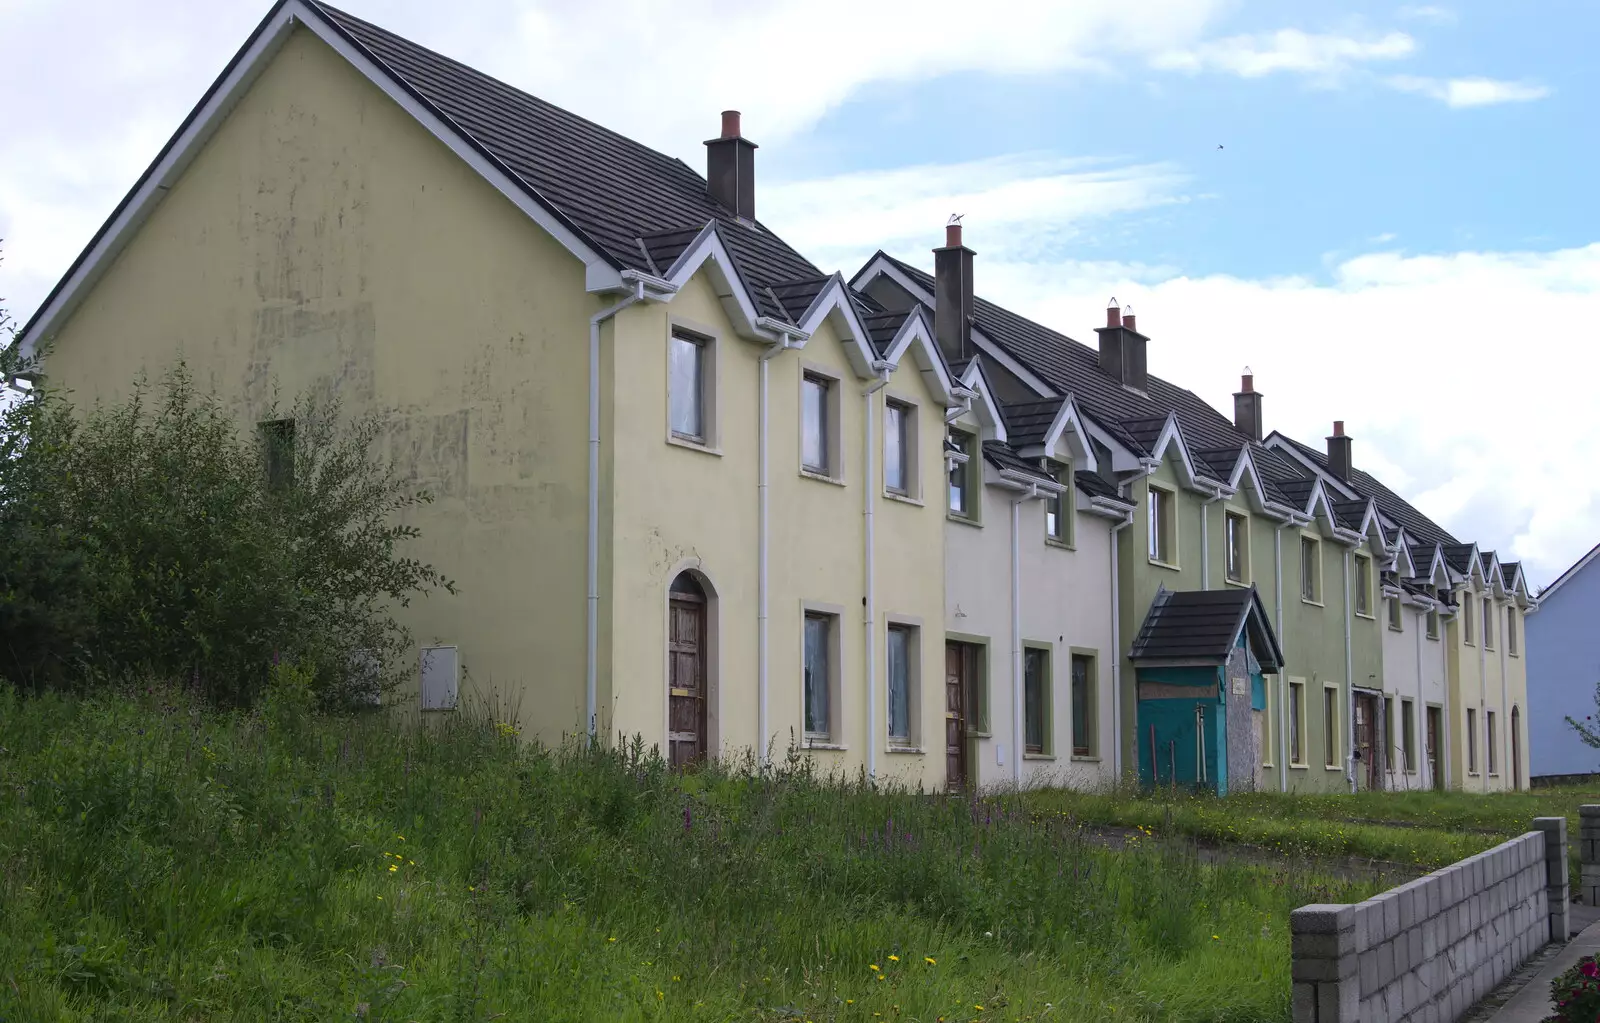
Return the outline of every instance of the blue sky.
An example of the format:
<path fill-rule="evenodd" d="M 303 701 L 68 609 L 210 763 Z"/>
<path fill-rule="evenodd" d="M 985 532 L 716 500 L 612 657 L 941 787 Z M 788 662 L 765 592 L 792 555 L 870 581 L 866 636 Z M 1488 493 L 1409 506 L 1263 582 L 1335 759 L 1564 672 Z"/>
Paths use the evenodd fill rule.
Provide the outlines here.
<path fill-rule="evenodd" d="M 1600 442 L 1587 382 L 1600 377 L 1600 205 L 1594 194 L 1600 72 L 1588 51 L 1600 36 L 1600 3 L 1590 0 L 1414 4 L 1201 0 L 764 0 L 614 0 L 601 20 L 585 0 L 462 0 L 443 18 L 433 0 L 343 0 L 345 8 L 699 166 L 721 109 L 737 107 L 759 149 L 757 214 L 825 269 L 852 272 L 877 247 L 925 264 L 950 212 L 964 213 L 980 293 L 1073 336 L 1088 337 L 1110 295 L 1136 307 L 1152 340 L 1151 369 L 1227 410 L 1244 364 L 1266 394 L 1266 424 L 1317 444 L 1339 418 L 1355 437 L 1355 458 L 1462 538 L 1527 563 L 1532 582 L 1547 583 L 1600 539 Z M 265 2 L 169 0 L 162 18 L 114 0 L 0 0 L 0 32 L 19 88 L 0 92 L 8 152 L 26 156 L 0 163 L 0 295 L 20 318 L 29 314 L 267 9 Z"/>

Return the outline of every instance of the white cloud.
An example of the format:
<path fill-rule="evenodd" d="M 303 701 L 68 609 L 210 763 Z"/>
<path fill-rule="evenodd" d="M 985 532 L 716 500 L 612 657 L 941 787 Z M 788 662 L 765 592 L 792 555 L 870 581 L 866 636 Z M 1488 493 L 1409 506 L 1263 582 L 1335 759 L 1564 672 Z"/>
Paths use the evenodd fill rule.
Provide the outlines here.
<path fill-rule="evenodd" d="M 1506 81 L 1482 77 L 1444 79 L 1401 75 L 1388 78 L 1387 83 L 1397 90 L 1420 94 L 1444 103 L 1453 108 L 1476 107 L 1511 102 L 1526 102 L 1541 99 L 1550 95 L 1550 88 L 1535 83 Z"/>
<path fill-rule="evenodd" d="M 1315 34 L 1293 29 L 1285 29 L 1270 33 L 1237 36 L 1203 43 L 1188 49 L 1170 51 L 1156 56 L 1151 63 L 1158 68 L 1190 72 L 1211 71 L 1225 72 L 1249 78 L 1284 72 L 1332 76 L 1369 62 L 1394 60 L 1410 56 L 1416 49 L 1415 41 L 1406 33 L 1394 32 L 1367 39 L 1331 34 Z"/>
<path fill-rule="evenodd" d="M 967 212 L 965 239 L 979 252 L 974 272 L 980 294 L 1090 343 L 1109 294 L 1136 307 L 1151 339 L 1150 368 L 1228 412 L 1240 369 L 1249 364 L 1266 399 L 1267 425 L 1317 445 L 1339 418 L 1355 436 L 1355 459 L 1457 535 L 1526 562 L 1531 583 L 1546 583 L 1591 546 L 1600 530 L 1600 480 L 1573 467 L 1600 464 L 1600 431 L 1593 429 L 1592 406 L 1564 381 L 1593 380 L 1600 369 L 1600 244 L 1555 251 L 1441 253 L 1372 252 L 1339 261 L 1328 279 L 1294 276 L 1249 280 L 1226 275 L 1186 276 L 1171 268 L 1077 260 L 1009 242 L 1028 205 L 1010 198 L 1040 190 L 1055 196 L 1036 231 L 1109 230 L 1089 199 L 1103 183 L 1032 159 L 881 174 L 878 182 L 929 181 L 906 195 L 854 181 L 836 190 L 823 230 L 847 275 L 890 234 L 898 240 L 882 247 L 918 265 L 929 266 L 947 212 Z M 1118 182 L 1122 211 L 1139 213 L 1180 197 L 1181 178 L 1164 169 L 1099 169 Z M 768 221 L 787 236 L 805 235 L 811 206 L 769 203 Z M 1016 178 L 1030 166 L 1041 168 L 1039 183 Z"/>
<path fill-rule="evenodd" d="M 1454 11 L 1446 8 L 1434 5 L 1414 5 L 1401 7 L 1396 13 L 1400 19 L 1415 20 L 1437 25 L 1451 25 L 1457 23 L 1458 17 Z"/>

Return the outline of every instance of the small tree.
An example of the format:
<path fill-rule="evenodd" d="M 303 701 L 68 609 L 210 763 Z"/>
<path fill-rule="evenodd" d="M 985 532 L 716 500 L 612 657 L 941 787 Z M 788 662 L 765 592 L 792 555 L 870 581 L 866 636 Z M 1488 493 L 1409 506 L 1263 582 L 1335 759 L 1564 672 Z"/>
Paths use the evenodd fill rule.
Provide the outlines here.
<path fill-rule="evenodd" d="M 62 396 L 42 386 L 5 414 L 5 463 L 0 465 L 0 540 L 21 553 L 9 577 L 0 576 L 0 672 L 33 689 L 136 673 L 185 680 L 219 704 L 247 705 L 259 698 L 274 660 L 291 659 L 310 675 L 325 705 L 367 700 L 398 682 L 410 638 L 393 613 L 417 594 L 454 584 L 400 549 L 419 532 L 402 520 L 407 509 L 430 499 L 374 454 L 382 424 L 371 415 L 344 424 L 337 401 L 298 400 L 287 418 L 294 430 L 241 437 L 238 419 L 215 396 L 199 392 L 181 362 L 155 392 L 141 379 L 124 402 L 76 416 Z"/>
<path fill-rule="evenodd" d="M 1591 748 L 1600 749 L 1600 726 L 1595 725 L 1593 716 L 1586 717 L 1582 722 L 1570 716 L 1565 716 L 1566 723 L 1575 731 L 1582 742 Z M 1600 708 L 1600 683 L 1597 683 L 1594 696 L 1597 708 Z"/>

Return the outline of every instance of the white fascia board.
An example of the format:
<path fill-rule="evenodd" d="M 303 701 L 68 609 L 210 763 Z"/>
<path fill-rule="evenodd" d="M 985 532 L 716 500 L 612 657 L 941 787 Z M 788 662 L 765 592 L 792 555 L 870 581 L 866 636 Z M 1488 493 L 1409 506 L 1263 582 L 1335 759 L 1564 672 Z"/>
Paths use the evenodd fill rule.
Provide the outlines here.
<path fill-rule="evenodd" d="M 1002 469 L 996 473 L 999 479 L 1009 484 L 1026 488 L 1031 487 L 1045 494 L 1056 495 L 1064 492 L 1068 487 L 1056 481 L 1047 482 L 1042 479 L 1008 470 Z"/>
<path fill-rule="evenodd" d="M 897 368 L 903 357 L 909 352 L 930 390 L 947 409 L 959 405 L 960 401 L 946 366 L 937 349 L 937 344 L 929 325 L 919 307 L 912 310 L 902 325 L 886 354 L 885 360 Z"/>
<path fill-rule="evenodd" d="M 1296 514 L 1294 509 L 1267 499 L 1259 474 L 1247 445 L 1241 451 L 1227 485 L 1234 494 L 1246 489 L 1251 496 L 1250 507 L 1256 512 L 1268 518 L 1291 525 Z"/>
<path fill-rule="evenodd" d="M 879 276 L 887 277 L 915 299 L 930 308 L 936 305 L 935 297 L 914 281 L 884 255 L 878 254 L 852 280 L 852 286 L 863 287 Z M 1059 396 L 1053 388 L 975 328 L 970 332 L 973 343 L 982 351 L 1014 375 L 1043 399 Z"/>
<path fill-rule="evenodd" d="M 1080 510 L 1116 521 L 1123 521 L 1130 518 L 1135 509 L 1135 505 L 1131 502 L 1119 499 L 1108 498 L 1100 495 L 1090 495 L 1087 505 L 1079 504 Z"/>
<path fill-rule="evenodd" d="M 1571 579 L 1577 576 L 1600 556 L 1600 544 L 1597 544 L 1540 593 L 1538 599 L 1538 603 L 1542 604 L 1558 591 Z"/>
<path fill-rule="evenodd" d="M 978 363 L 973 361 L 961 378 L 961 383 L 975 392 L 977 396 L 973 401 L 972 410 L 982 424 L 993 431 L 995 439 L 1003 442 L 1007 441 L 1006 429 L 1002 415 Z"/>
<path fill-rule="evenodd" d="M 871 379 L 877 376 L 873 366 L 878 361 L 870 346 L 870 338 L 853 305 L 849 300 L 842 275 L 836 273 L 813 300 L 800 322 L 800 328 L 808 335 L 814 334 L 824 321 L 832 321 L 844 345 L 846 357 L 860 379 Z"/>
<path fill-rule="evenodd" d="M 1179 424 L 1174 413 L 1169 412 L 1162 430 L 1153 448 L 1151 459 L 1158 461 L 1165 459 L 1167 450 L 1171 445 L 1176 444 L 1180 458 L 1178 463 L 1182 469 L 1186 484 L 1193 490 L 1209 492 L 1209 488 L 1202 481 L 1190 455 Z"/>
<path fill-rule="evenodd" d="M 665 280 L 680 289 L 709 263 L 710 281 L 724 308 L 740 333 L 748 338 L 764 340 L 757 324 L 761 317 L 753 300 L 717 230 L 715 222 L 709 222 L 682 253 L 665 274 Z"/>
<path fill-rule="evenodd" d="M 308 4 L 295 0 L 284 0 L 265 19 L 212 86 L 25 327 L 20 337 L 20 353 L 26 358 L 33 355 L 41 338 L 49 336 L 66 318 L 129 241 L 269 63 L 297 24 L 314 33 L 586 266 L 586 290 L 609 293 L 626 287 L 618 265 L 590 245 L 565 219 L 536 198 L 515 174 L 456 129 L 446 118 L 391 75 Z"/>
<path fill-rule="evenodd" d="M 1075 396 L 1069 393 L 1065 398 L 1041 444 L 1046 456 L 1052 456 L 1061 440 L 1070 428 L 1073 439 L 1072 446 L 1075 461 L 1088 471 L 1098 472 L 1098 464 L 1082 417 L 1078 412 Z"/>

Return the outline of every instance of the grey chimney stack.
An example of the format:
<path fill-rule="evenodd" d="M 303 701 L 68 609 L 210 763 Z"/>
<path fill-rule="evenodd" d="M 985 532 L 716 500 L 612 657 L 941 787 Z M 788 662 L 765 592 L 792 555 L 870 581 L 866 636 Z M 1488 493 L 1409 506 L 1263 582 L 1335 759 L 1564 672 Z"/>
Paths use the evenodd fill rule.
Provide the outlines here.
<path fill-rule="evenodd" d="M 1344 421 L 1333 421 L 1333 434 L 1327 438 L 1327 457 L 1330 469 L 1337 478 L 1348 482 L 1352 469 L 1351 437 L 1345 435 Z"/>
<path fill-rule="evenodd" d="M 1108 305 L 1106 327 L 1096 328 L 1099 339 L 1099 365 L 1102 370 L 1125 386 L 1144 393 L 1148 384 L 1147 359 L 1147 337 L 1137 331 L 1135 319 L 1131 312 L 1124 316 L 1114 297 Z"/>
<path fill-rule="evenodd" d="M 1241 390 L 1234 394 L 1234 423 L 1237 430 L 1258 442 L 1262 440 L 1264 428 L 1263 422 L 1262 395 L 1253 388 L 1253 373 L 1247 366 L 1241 378 Z"/>
<path fill-rule="evenodd" d="M 946 241 L 943 247 L 935 249 L 935 335 L 941 350 L 949 361 L 964 361 L 976 354 L 971 339 L 971 329 L 974 316 L 973 259 L 974 252 L 963 245 L 961 224 L 951 223 L 946 226 Z"/>
<path fill-rule="evenodd" d="M 706 141 L 708 190 L 717 201 L 736 216 L 745 220 L 754 221 L 754 152 L 757 145 L 742 137 L 739 110 L 722 111 L 722 130 L 719 138 Z"/>

